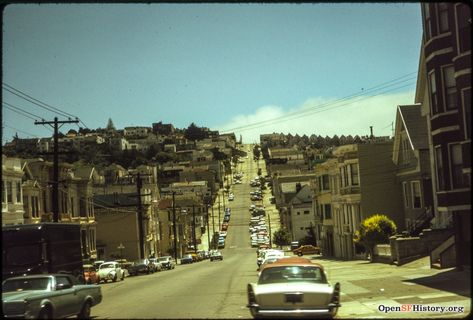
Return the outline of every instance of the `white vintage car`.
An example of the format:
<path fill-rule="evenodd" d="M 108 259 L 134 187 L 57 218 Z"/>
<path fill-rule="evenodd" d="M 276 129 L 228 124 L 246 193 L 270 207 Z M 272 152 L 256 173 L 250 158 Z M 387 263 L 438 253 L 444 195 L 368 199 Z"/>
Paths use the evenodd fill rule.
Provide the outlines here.
<path fill-rule="evenodd" d="M 118 280 L 124 280 L 125 276 L 125 273 L 118 262 L 114 261 L 109 261 L 111 262 L 105 262 L 100 265 L 98 271 L 99 276 L 101 281 L 107 282 L 109 280 L 115 282 Z"/>
<path fill-rule="evenodd" d="M 260 272 L 258 282 L 248 284 L 247 288 L 248 294 L 248 304 L 251 314 L 254 318 L 268 318 L 275 317 L 279 318 L 302 317 L 312 317 L 331 318 L 335 316 L 340 306 L 340 284 L 331 285 L 328 281 L 323 268 L 320 264 L 313 263 L 308 259 L 296 257 L 280 259 L 273 263 L 265 265 Z"/>

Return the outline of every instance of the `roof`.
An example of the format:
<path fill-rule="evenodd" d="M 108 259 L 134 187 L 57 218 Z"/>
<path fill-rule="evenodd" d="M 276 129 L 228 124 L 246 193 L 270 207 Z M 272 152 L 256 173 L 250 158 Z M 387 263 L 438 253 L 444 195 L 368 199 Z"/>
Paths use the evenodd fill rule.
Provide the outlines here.
<path fill-rule="evenodd" d="M 299 191 L 294 197 L 291 201 L 292 204 L 311 203 L 312 203 L 312 199 L 311 194 L 312 196 L 312 190 L 311 190 L 309 185 L 303 185 Z"/>
<path fill-rule="evenodd" d="M 423 149 L 428 149 L 428 132 L 426 119 L 421 115 L 421 104 L 415 104 L 413 105 L 400 105 L 398 109 L 405 129 L 409 137 L 412 146 L 414 150 Z"/>
<path fill-rule="evenodd" d="M 297 266 L 313 266 L 318 267 L 323 270 L 323 266 L 317 263 L 315 263 L 310 260 L 306 258 L 298 257 L 287 257 L 279 259 L 278 260 L 271 264 L 264 265 L 262 270 L 270 268 L 274 268 L 277 267 L 290 265 Z"/>

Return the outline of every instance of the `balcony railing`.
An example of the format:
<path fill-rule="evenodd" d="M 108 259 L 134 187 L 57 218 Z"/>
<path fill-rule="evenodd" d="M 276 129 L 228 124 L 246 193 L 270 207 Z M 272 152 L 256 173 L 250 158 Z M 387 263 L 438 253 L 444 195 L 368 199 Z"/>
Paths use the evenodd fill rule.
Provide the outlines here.
<path fill-rule="evenodd" d="M 360 192 L 360 187 L 358 186 L 349 185 L 351 186 L 341 187 L 340 190 L 340 194 L 342 195 L 355 194 L 359 194 Z"/>

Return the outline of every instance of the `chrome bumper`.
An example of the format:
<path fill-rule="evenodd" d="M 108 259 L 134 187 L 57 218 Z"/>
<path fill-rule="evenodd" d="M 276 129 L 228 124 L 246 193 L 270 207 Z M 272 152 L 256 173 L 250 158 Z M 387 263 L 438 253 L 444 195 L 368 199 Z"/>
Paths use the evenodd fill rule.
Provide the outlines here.
<path fill-rule="evenodd" d="M 289 309 L 263 309 L 257 304 L 253 303 L 246 306 L 250 309 L 253 316 L 262 317 L 310 317 L 333 316 L 334 314 L 333 309 L 341 306 L 341 304 L 337 304 L 331 303 L 325 308 L 297 308 L 297 307 Z"/>

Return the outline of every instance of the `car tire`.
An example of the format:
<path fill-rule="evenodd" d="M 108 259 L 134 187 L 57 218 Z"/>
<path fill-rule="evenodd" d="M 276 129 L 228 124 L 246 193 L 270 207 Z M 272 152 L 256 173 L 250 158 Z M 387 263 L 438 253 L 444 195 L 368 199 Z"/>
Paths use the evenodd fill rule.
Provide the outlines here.
<path fill-rule="evenodd" d="M 118 278 L 117 274 L 116 273 L 113 279 L 113 282 L 116 282 Z"/>
<path fill-rule="evenodd" d="M 88 299 L 84 304 L 80 312 L 77 316 L 78 319 L 90 319 L 91 315 L 91 303 Z"/>
<path fill-rule="evenodd" d="M 38 319 L 53 319 L 51 311 L 49 308 L 50 307 L 44 307 L 39 314 Z"/>
<path fill-rule="evenodd" d="M 124 281 L 125 277 L 125 273 L 123 272 L 122 274 L 121 281 Z"/>
<path fill-rule="evenodd" d="M 303 254 L 304 253 L 300 252 L 297 254 L 299 257 L 303 256 Z"/>

